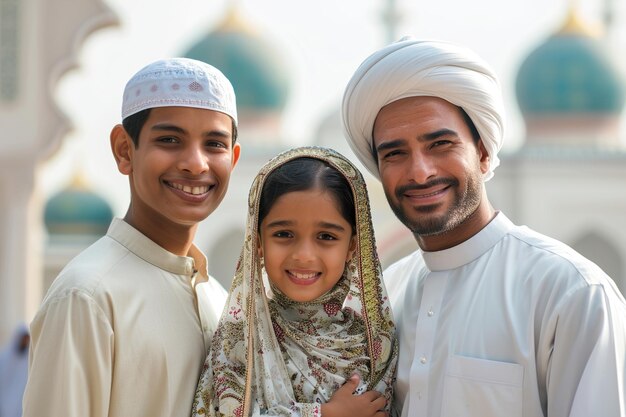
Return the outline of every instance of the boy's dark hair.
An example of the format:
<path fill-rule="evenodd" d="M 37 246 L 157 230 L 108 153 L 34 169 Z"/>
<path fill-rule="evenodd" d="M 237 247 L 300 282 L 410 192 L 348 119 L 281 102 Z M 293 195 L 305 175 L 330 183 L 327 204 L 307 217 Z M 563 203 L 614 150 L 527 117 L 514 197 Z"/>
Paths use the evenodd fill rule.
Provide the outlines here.
<path fill-rule="evenodd" d="M 265 182 L 261 193 L 258 223 L 259 227 L 279 197 L 290 192 L 303 191 L 317 188 L 331 193 L 334 198 L 343 217 L 351 226 L 354 234 L 356 230 L 356 219 L 353 193 L 350 185 L 345 177 L 336 169 L 324 161 L 309 157 L 303 157 L 292 160 L 277 168 L 269 174 Z"/>
<path fill-rule="evenodd" d="M 141 130 L 149 116 L 151 109 L 145 109 L 123 119 L 122 124 L 127 134 L 131 137 L 136 149 L 139 145 L 139 137 Z M 236 124 L 232 120 L 232 144 L 235 145 L 238 133 Z"/>

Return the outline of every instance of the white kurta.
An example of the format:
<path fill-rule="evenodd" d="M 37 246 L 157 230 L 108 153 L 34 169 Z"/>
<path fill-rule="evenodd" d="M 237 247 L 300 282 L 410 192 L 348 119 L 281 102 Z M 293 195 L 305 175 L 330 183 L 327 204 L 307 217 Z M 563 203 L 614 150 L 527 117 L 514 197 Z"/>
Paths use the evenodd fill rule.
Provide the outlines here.
<path fill-rule="evenodd" d="M 206 272 L 206 257 L 194 246 L 189 257 L 181 257 L 168 252 L 120 219 L 114 219 L 107 234 L 71 261 L 53 283 L 31 325 L 30 373 L 24 398 L 24 417 L 91 417 L 187 417 L 190 413 L 199 374 L 214 330 L 226 298 L 226 291 Z"/>
<path fill-rule="evenodd" d="M 399 335 L 400 352 L 396 396 L 398 408 L 403 407 L 402 416 L 551 417 L 626 416 L 625 399 L 626 302 L 611 279 L 595 265 L 562 243 L 512 223 L 500 212 L 481 232 L 462 244 L 439 252 L 417 252 L 390 266 L 384 274 Z"/>

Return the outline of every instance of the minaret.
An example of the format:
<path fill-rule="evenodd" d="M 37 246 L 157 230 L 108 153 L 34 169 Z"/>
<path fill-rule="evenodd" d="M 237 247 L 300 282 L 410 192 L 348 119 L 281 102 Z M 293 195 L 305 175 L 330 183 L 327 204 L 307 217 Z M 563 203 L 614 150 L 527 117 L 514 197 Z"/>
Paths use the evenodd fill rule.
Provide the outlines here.
<path fill-rule="evenodd" d="M 385 44 L 389 44 L 398 40 L 397 35 L 397 31 L 398 25 L 400 21 L 400 13 L 397 7 L 397 0 L 386 0 L 384 9 L 383 10 L 381 16 L 386 34 Z"/>

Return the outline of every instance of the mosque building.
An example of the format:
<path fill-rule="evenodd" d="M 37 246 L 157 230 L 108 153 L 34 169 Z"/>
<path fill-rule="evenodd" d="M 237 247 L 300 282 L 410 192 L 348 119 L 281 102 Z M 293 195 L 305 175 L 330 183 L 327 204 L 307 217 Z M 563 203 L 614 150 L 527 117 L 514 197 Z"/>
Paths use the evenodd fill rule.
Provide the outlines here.
<path fill-rule="evenodd" d="M 526 124 L 526 140 L 519 149 L 501 155 L 502 164 L 487 185 L 490 198 L 495 207 L 504 211 L 512 220 L 563 241 L 600 265 L 616 282 L 622 291 L 626 293 L 626 234 L 626 193 L 620 192 L 626 178 L 626 150 L 620 142 L 620 126 L 626 91 L 625 79 L 606 43 L 590 29 L 572 8 L 561 27 L 528 55 L 520 67 L 517 77 L 518 103 Z M 219 66 L 233 82 L 243 115 L 267 112 L 267 103 L 253 101 L 240 91 L 266 92 L 273 88 L 275 92 L 267 97 L 285 97 L 289 90 L 273 76 L 285 67 L 266 72 L 262 70 L 281 60 L 271 46 L 263 43 L 233 9 L 221 25 L 187 52 L 187 56 Z M 198 238 L 209 257 L 212 272 L 228 288 L 244 234 L 245 204 L 244 193 L 229 193 L 218 213 L 203 222 Z M 367 173 L 380 258 L 385 266 L 418 248 L 412 236 L 397 220 L 389 208 L 380 184 Z M 261 141 L 254 140 L 253 152 L 248 148 L 251 135 L 246 137 L 246 148 L 231 187 L 247 190 L 259 166 L 285 146 L 278 135 L 264 135 Z M 365 172 L 343 138 L 338 106 L 321 119 L 314 144 L 335 148 L 350 157 Z M 270 108 L 279 116 L 283 101 L 274 99 Z M 242 119 L 241 124 L 254 131 L 255 121 Z M 254 83 L 246 84 L 253 77 L 243 74 L 249 69 L 255 71 Z M 239 46 L 247 38 L 250 48 Z M 236 59 L 223 51 L 242 55 Z"/>
<path fill-rule="evenodd" d="M 500 154 L 501 164 L 487 185 L 490 199 L 495 207 L 504 211 L 511 220 L 563 241 L 601 266 L 626 294 L 626 194 L 623 190 L 626 179 L 626 147 L 620 141 L 626 86 L 623 75 L 606 43 L 595 35 L 572 10 L 558 30 L 530 53 L 519 68 L 516 87 L 518 103 L 526 125 L 526 139 L 517 150 Z M 239 135 L 244 151 L 232 177 L 227 195 L 215 214 L 200 224 L 195 243 L 207 254 L 210 272 L 228 289 L 243 242 L 249 188 L 260 167 L 273 156 L 291 146 L 281 135 L 282 120 L 291 89 L 289 67 L 280 51 L 269 42 L 233 6 L 218 25 L 182 51 L 182 55 L 201 60 L 220 68 L 232 82 L 237 96 L 240 126 Z M 0 203 L 13 204 L 0 218 L 0 259 L 6 266 L 0 272 L 0 343 L 7 337 L 16 320 L 31 317 L 49 285 L 68 260 L 105 233 L 113 212 L 109 204 L 77 173 L 69 185 L 46 202 L 38 202 L 20 194 L 34 191 L 22 183 L 19 192 L 0 194 Z M 412 235 L 395 217 L 389 208 L 380 184 L 364 170 L 343 138 L 338 103 L 319 123 L 313 144 L 335 148 L 353 160 L 367 178 L 380 258 L 384 267 L 418 248 Z M 98 27 L 115 23 L 115 19 L 99 0 L 89 0 L 93 17 L 81 33 L 86 34 Z M 5 262 L 21 249 L 25 251 L 39 237 L 46 242 L 40 265 L 26 255 L 16 260 L 11 270 Z M 47 235 L 41 236 L 26 230 L 37 216 L 43 219 Z M 19 174 L 31 179 L 36 170 L 34 161 L 21 165 Z M 14 165 L 6 157 L 0 168 L 14 174 Z M 5 104 L 7 92 L 0 77 L 0 98 Z M 18 249 L 12 247 L 16 233 L 22 235 Z M 16 147 L 13 155 L 16 160 L 24 153 Z M 8 117 L 5 110 L 0 109 L 2 120 Z M 389 22 L 394 14 L 388 9 Z"/>
<path fill-rule="evenodd" d="M 525 224 L 540 232 L 564 242 L 602 267 L 615 281 L 622 293 L 626 293 L 626 194 L 624 188 L 626 177 L 626 149 L 620 141 L 620 127 L 626 94 L 624 76 L 608 46 L 572 9 L 562 27 L 530 53 L 521 65 L 517 76 L 516 87 L 519 106 L 526 125 L 526 140 L 517 151 L 501 154 L 501 166 L 497 168 L 494 178 L 486 184 L 494 207 L 501 209 L 517 224 Z"/>

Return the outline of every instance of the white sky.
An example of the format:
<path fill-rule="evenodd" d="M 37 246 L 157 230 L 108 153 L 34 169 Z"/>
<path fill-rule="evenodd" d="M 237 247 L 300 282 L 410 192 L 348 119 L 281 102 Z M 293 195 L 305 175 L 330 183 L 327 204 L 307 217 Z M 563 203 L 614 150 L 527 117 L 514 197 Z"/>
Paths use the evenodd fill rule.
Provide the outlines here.
<path fill-rule="evenodd" d="M 210 32 L 223 17 L 228 1 L 175 0 L 108 0 L 109 7 L 120 16 L 120 25 L 95 32 L 82 46 L 79 58 L 80 67 L 63 77 L 57 89 L 59 103 L 75 126 L 57 153 L 44 164 L 40 173 L 40 188 L 46 197 L 66 185 L 77 168 L 82 170 L 92 187 L 111 202 L 117 215 L 123 215 L 128 203 L 127 179 L 117 172 L 109 148 L 108 131 L 118 122 L 122 91 L 128 78 L 141 67 L 158 58 L 181 55 L 201 37 Z M 320 119 L 338 107 L 345 84 L 362 60 L 386 42 L 380 15 L 385 5 L 385 1 L 361 0 L 239 0 L 239 9 L 264 37 L 281 49 L 290 69 L 292 90 L 284 118 L 284 136 L 295 145 L 309 143 Z M 422 1 L 395 0 L 402 17 L 397 35 L 410 34 L 417 37 L 448 40 L 465 44 L 487 60 L 500 77 L 507 107 L 507 130 L 505 146 L 515 146 L 524 133 L 514 94 L 516 70 L 527 54 L 563 23 L 570 0 L 526 0 L 513 2 L 505 0 L 450 0 Z M 604 0 L 578 0 L 579 9 L 590 24 L 599 24 Z M 615 47 L 624 47 L 624 7 L 617 4 Z"/>

